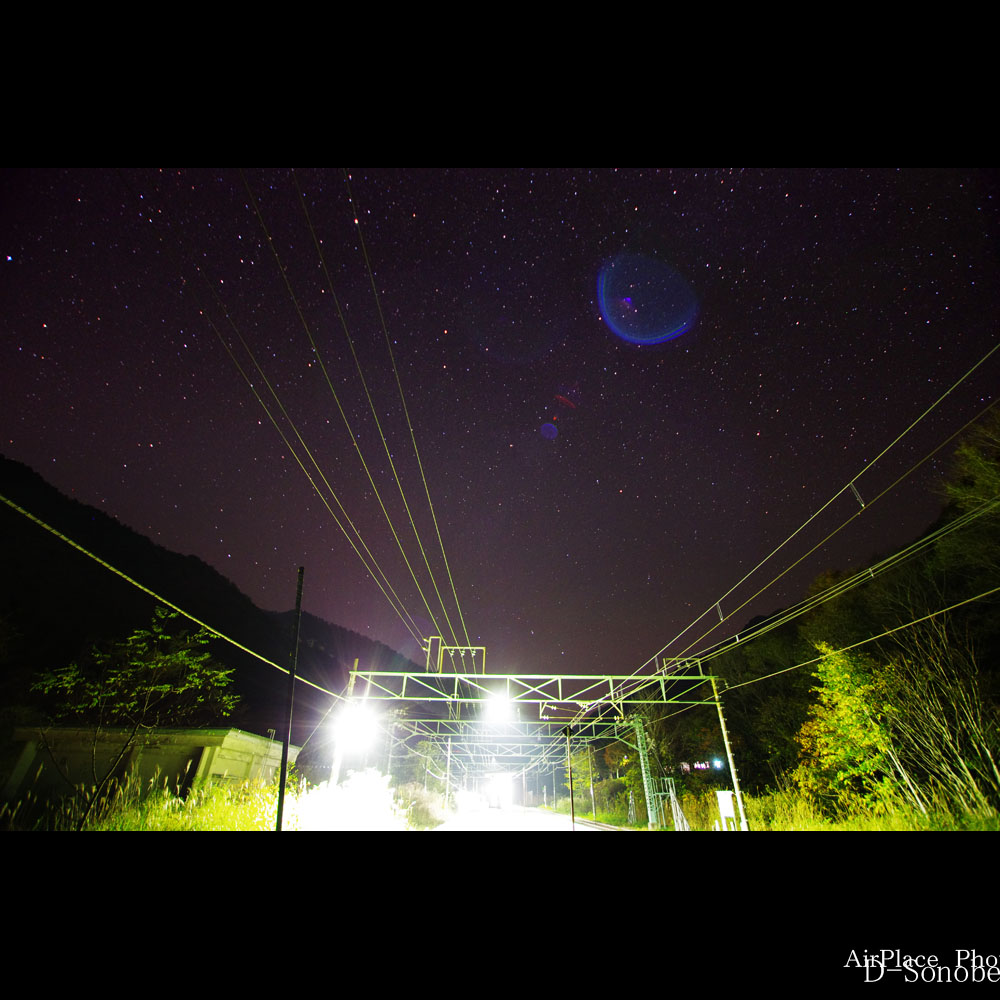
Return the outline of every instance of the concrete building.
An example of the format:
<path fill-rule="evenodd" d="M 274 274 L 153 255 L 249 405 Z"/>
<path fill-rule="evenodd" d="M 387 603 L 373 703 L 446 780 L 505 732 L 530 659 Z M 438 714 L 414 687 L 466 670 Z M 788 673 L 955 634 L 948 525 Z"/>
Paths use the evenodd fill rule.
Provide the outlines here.
<path fill-rule="evenodd" d="M 280 768 L 282 742 L 234 729 L 157 729 L 141 734 L 114 768 L 115 777 L 139 779 L 144 789 L 166 786 L 180 793 L 215 782 L 274 781 Z M 20 727 L 14 730 L 13 740 L 22 747 L 1 794 L 4 800 L 15 803 L 28 792 L 39 799 L 49 799 L 68 794 L 74 786 L 95 783 L 94 774 L 101 778 L 118 757 L 128 738 L 128 730 L 102 729 L 95 741 L 94 729 Z M 289 763 L 295 762 L 299 747 L 289 747 Z"/>

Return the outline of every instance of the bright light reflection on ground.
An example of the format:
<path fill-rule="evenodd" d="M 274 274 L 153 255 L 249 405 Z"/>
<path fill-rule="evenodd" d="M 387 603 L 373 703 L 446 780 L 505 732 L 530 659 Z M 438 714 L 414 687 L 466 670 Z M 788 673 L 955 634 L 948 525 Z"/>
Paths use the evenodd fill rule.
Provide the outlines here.
<path fill-rule="evenodd" d="M 489 775 L 486 780 L 485 787 L 485 792 L 488 804 L 492 808 L 510 808 L 513 804 L 513 795 L 512 778 L 510 774 L 500 772 Z"/>
<path fill-rule="evenodd" d="M 286 796 L 283 825 L 285 830 L 312 831 L 404 831 L 408 829 L 405 812 L 395 804 L 388 777 L 372 769 L 359 772 L 350 772 L 342 784 L 335 786 L 325 783 L 310 788 L 301 794 L 291 792 Z M 459 790 L 453 801 L 456 811 L 447 821 L 436 829 L 442 831 L 593 831 L 579 824 L 574 827 L 569 816 L 537 808 L 525 808 L 508 802 L 501 808 L 491 805 L 488 794 Z M 510 775 L 503 775 L 499 785 L 509 793 Z"/>
<path fill-rule="evenodd" d="M 388 777 L 371 770 L 349 773 L 342 784 L 335 786 L 326 783 L 313 787 L 301 795 L 287 798 L 283 825 L 285 829 L 308 831 L 402 831 L 407 829 L 406 816 L 395 806 Z"/>

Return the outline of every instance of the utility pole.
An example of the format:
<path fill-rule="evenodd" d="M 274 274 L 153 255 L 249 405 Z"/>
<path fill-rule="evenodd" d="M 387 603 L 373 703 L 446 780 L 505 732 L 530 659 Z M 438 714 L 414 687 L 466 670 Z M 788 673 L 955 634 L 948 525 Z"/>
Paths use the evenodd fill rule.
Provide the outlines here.
<path fill-rule="evenodd" d="M 285 790 L 292 718 L 295 679 L 301 617 L 301 604 L 303 584 L 304 567 L 299 567 L 298 571 L 295 613 L 294 638 L 292 647 L 287 698 L 287 717 L 281 757 L 278 802 L 277 807 L 276 830 L 281 833 L 282 828 L 283 806 Z"/>
<path fill-rule="evenodd" d="M 567 765 L 569 777 L 569 787 L 571 806 L 571 827 L 575 832 L 575 806 L 573 790 L 573 781 L 572 762 L 570 750 L 570 738 L 571 730 L 568 725 L 564 731 L 566 736 L 567 754 Z"/>
<path fill-rule="evenodd" d="M 386 772 L 389 778 L 390 786 L 392 783 L 392 759 L 393 745 L 394 717 L 395 713 L 387 712 L 388 730 L 388 746 L 387 753 Z"/>
<path fill-rule="evenodd" d="M 446 776 L 445 799 L 445 810 L 449 808 L 450 785 L 451 754 L 452 748 L 452 740 L 450 736 L 448 739 L 447 761 Z"/>
<path fill-rule="evenodd" d="M 592 804 L 592 817 L 594 822 L 596 823 L 596 804 L 593 777 L 593 763 L 592 759 L 593 749 L 588 743 L 588 762 L 590 774 L 590 789 Z"/>
<path fill-rule="evenodd" d="M 749 831 L 749 827 L 742 798 L 734 760 L 729 740 L 721 702 L 715 678 L 711 677 L 711 683 L 718 711 L 723 738 L 733 782 L 735 795 L 740 815 L 740 828 L 744 831 Z"/>

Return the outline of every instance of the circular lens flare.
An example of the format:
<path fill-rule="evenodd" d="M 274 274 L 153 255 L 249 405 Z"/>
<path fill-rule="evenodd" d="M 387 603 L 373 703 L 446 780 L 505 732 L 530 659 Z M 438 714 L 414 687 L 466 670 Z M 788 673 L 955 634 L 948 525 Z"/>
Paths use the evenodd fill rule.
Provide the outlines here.
<path fill-rule="evenodd" d="M 598 300 L 603 319 L 620 338 L 635 344 L 650 345 L 662 343 L 680 336 L 692 327 L 698 315 L 698 301 L 692 289 L 681 275 L 663 261 L 636 254 L 622 253 L 605 263 L 598 276 Z"/>

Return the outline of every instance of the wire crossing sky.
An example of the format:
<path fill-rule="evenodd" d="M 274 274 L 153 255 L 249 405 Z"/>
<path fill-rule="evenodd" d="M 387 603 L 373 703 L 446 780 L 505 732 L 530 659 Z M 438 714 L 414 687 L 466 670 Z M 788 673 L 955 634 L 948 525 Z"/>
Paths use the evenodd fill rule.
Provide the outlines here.
<path fill-rule="evenodd" d="M 820 571 L 868 565 L 927 529 L 941 507 L 933 486 L 948 465 L 948 448 L 900 478 L 995 398 L 1000 353 L 988 359 L 881 458 L 883 452 L 999 341 L 996 172 L 983 170 L 338 169 L 5 170 L 0 175 L 0 452 L 29 465 L 68 495 L 104 510 L 164 546 L 208 561 L 264 608 L 291 608 L 298 565 L 307 566 L 304 609 L 388 644 L 421 662 L 416 636 L 443 631 L 486 647 L 493 671 L 625 673 L 637 669 L 725 593 L 724 614 L 753 598 L 724 629 L 731 635 L 750 617 L 797 604 Z M 379 588 L 331 516 L 334 493 L 397 595 L 400 607 Z M 379 507 L 382 499 L 427 599 L 423 601 Z M 763 571 L 741 580 L 799 527 L 800 532 Z M 284 439 L 260 405 L 274 390 Z"/>

